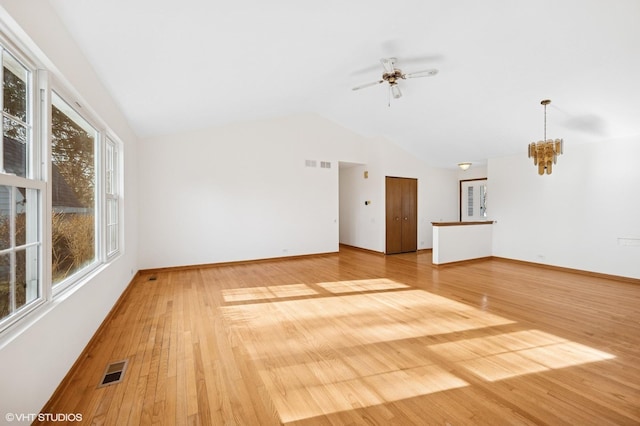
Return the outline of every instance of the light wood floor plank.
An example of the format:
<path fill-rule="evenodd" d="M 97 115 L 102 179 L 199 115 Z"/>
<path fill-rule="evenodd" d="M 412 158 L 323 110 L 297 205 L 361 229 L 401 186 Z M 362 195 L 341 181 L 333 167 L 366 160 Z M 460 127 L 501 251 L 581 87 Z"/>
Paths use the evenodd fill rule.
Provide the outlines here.
<path fill-rule="evenodd" d="M 85 424 L 315 425 L 504 424 L 517 425 L 550 424 L 640 424 L 640 287 L 637 283 L 544 268 L 497 258 L 435 268 L 428 252 L 384 256 L 344 247 L 339 254 L 141 273 L 96 339 L 81 356 L 79 365 L 43 411 L 55 413 L 82 413 Z M 129 358 L 129 365 L 122 383 L 96 388 L 107 363 Z"/>

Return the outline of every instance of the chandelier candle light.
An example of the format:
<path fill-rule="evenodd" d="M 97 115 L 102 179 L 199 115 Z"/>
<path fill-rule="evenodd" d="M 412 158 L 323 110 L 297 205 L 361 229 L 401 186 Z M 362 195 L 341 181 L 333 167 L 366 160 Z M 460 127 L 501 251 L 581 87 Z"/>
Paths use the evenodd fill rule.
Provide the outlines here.
<path fill-rule="evenodd" d="M 538 171 L 539 175 L 548 174 L 552 174 L 552 165 L 556 163 L 557 156 L 563 153 L 563 139 L 546 139 L 546 106 L 551 103 L 551 100 L 542 100 L 541 103 L 544 107 L 544 138 L 542 141 L 530 143 L 528 147 L 528 157 L 534 159 L 534 165 L 538 165 Z"/>

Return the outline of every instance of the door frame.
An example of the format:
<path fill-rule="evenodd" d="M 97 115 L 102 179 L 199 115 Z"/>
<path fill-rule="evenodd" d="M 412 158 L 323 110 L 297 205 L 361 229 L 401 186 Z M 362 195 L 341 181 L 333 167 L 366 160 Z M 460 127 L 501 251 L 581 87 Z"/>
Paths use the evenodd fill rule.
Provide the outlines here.
<path fill-rule="evenodd" d="M 482 181 L 488 181 L 487 177 L 479 177 L 481 178 L 465 179 L 459 180 L 459 221 L 462 222 L 462 208 L 463 202 L 462 204 L 463 196 L 463 182 Z"/>

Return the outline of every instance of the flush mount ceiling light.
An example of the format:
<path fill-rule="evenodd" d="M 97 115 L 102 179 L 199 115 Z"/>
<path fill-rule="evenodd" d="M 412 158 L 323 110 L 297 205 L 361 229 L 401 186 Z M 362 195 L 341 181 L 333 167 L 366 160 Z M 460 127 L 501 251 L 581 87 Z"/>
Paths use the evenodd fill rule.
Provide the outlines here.
<path fill-rule="evenodd" d="M 544 138 L 542 141 L 530 143 L 528 146 L 528 157 L 534 159 L 534 165 L 538 165 L 538 171 L 539 175 L 548 174 L 552 174 L 552 165 L 556 163 L 558 155 L 562 154 L 563 150 L 563 139 L 546 139 L 546 106 L 551 103 L 551 100 L 542 100 L 541 103 L 544 107 Z"/>
<path fill-rule="evenodd" d="M 458 163 L 459 168 L 465 171 L 470 168 L 470 166 L 473 164 L 470 162 L 461 162 L 463 163 Z"/>

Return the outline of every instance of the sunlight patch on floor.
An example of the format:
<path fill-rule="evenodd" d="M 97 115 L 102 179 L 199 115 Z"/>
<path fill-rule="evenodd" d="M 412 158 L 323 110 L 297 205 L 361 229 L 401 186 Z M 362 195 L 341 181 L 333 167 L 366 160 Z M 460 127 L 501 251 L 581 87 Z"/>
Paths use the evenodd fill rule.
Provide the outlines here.
<path fill-rule="evenodd" d="M 392 371 L 381 374 L 340 380 L 324 383 L 293 386 L 287 387 L 286 392 L 272 392 L 271 395 L 283 423 L 291 422 L 305 418 L 362 408 L 380 405 L 388 402 L 397 401 L 421 395 L 468 386 L 468 383 L 436 365 L 431 365 L 413 369 Z M 260 375 L 267 384 L 273 377 L 272 372 L 261 370 Z M 292 404 L 292 401 L 304 401 L 308 409 L 303 409 L 305 417 L 300 417 L 301 404 Z M 315 410 L 308 411 L 310 406 L 316 406 Z"/>
<path fill-rule="evenodd" d="M 359 280 L 316 283 L 317 285 L 334 294 L 347 293 L 361 291 L 377 291 L 397 289 L 405 289 L 410 287 L 406 285 L 386 278 L 380 278 L 382 279 Z"/>
<path fill-rule="evenodd" d="M 304 284 L 292 284 L 288 285 L 283 285 L 264 287 L 257 287 L 230 289 L 223 289 L 222 294 L 225 302 L 236 302 L 258 300 L 308 296 L 318 294 L 317 291 Z"/>
<path fill-rule="evenodd" d="M 441 356 L 453 361 L 482 378 L 489 381 L 501 380 L 517 376 L 614 358 L 611 354 L 537 330 L 525 330 L 516 332 L 471 339 L 465 339 L 431 346 L 427 347 Z"/>
<path fill-rule="evenodd" d="M 407 291 L 371 292 L 341 296 L 329 296 L 222 307 L 223 314 L 234 320 L 229 326 L 250 332 L 250 336 L 271 335 L 275 327 L 285 330 L 289 338 L 288 345 L 305 350 L 309 339 L 320 337 L 339 346 L 349 346 L 458 332 L 514 323 L 506 319 L 425 291 L 408 287 Z M 264 349 L 265 355 L 269 355 L 270 337 Z"/>
<path fill-rule="evenodd" d="M 437 295 L 386 279 L 378 279 L 316 284 L 333 295 L 319 294 L 309 287 L 301 285 L 243 289 L 225 294 L 225 300 L 235 301 L 253 294 L 273 299 L 280 295 L 309 292 L 311 298 L 227 306 L 220 308 L 231 332 L 244 346 L 273 401 L 283 423 L 396 401 L 463 387 L 470 384 L 455 371 L 466 371 L 483 380 L 491 381 L 613 358 L 610 354 L 537 330 L 525 330 L 496 334 L 497 327 L 516 324 L 510 320 Z M 463 337 L 469 333 L 480 337 Z M 445 342 L 434 344 L 434 339 Z"/>

